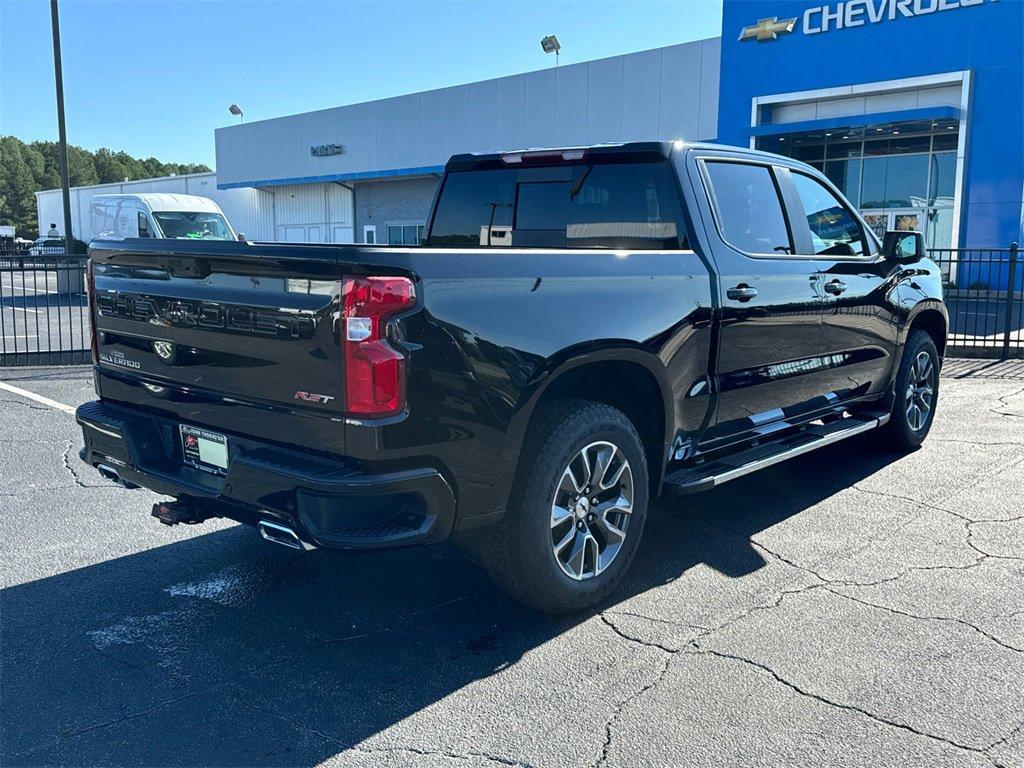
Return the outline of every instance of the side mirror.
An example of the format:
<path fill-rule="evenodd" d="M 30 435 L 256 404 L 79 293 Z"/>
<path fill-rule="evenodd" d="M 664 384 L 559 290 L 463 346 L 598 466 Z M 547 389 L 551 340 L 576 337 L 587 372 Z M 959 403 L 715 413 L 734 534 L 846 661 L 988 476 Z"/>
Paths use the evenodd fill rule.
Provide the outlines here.
<path fill-rule="evenodd" d="M 238 241 L 243 242 L 247 241 L 246 235 L 243 233 L 237 233 L 237 237 L 236 235 Z"/>
<path fill-rule="evenodd" d="M 883 254 L 886 259 L 902 262 L 914 261 L 926 258 L 923 233 L 913 231 L 887 231 L 884 236 L 883 247 Z"/>

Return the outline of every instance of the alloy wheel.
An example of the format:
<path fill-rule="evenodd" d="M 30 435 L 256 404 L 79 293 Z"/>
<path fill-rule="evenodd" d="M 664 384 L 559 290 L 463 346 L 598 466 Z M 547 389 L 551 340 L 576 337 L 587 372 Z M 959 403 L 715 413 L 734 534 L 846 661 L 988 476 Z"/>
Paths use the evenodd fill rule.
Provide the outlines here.
<path fill-rule="evenodd" d="M 935 367 L 930 354 L 926 351 L 919 351 L 910 369 L 905 399 L 905 409 L 907 421 L 910 428 L 916 432 L 921 430 L 926 426 L 931 415 L 934 402 L 935 384 Z"/>
<path fill-rule="evenodd" d="M 563 471 L 552 502 L 550 524 L 552 549 L 555 559 L 564 574 L 575 580 L 583 580 L 595 577 L 607 569 L 618 555 L 624 542 L 633 508 L 633 478 L 629 462 L 618 447 L 608 441 L 598 441 L 588 445 L 576 454 Z"/>

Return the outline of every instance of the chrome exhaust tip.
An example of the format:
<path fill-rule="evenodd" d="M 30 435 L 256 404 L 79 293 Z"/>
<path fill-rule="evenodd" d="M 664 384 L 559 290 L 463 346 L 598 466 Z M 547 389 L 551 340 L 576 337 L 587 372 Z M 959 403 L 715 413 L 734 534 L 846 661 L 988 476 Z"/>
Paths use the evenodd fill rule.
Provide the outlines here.
<path fill-rule="evenodd" d="M 102 477 L 117 483 L 122 483 L 121 479 L 117 471 L 111 466 L 102 463 L 95 466 Z"/>
<path fill-rule="evenodd" d="M 101 463 L 96 465 L 97 471 L 105 478 L 129 490 L 137 489 L 139 486 L 126 480 L 122 479 L 116 469 L 106 464 Z"/>
<path fill-rule="evenodd" d="M 262 537 L 267 540 L 290 548 L 302 551 L 315 550 L 315 546 L 301 540 L 294 530 L 287 526 L 265 520 L 260 520 L 257 525 L 259 531 Z"/>

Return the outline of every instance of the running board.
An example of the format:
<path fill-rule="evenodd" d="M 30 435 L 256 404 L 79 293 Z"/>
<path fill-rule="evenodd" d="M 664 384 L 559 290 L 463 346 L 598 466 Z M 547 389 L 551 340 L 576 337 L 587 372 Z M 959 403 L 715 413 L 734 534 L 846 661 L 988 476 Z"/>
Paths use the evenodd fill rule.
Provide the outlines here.
<path fill-rule="evenodd" d="M 764 443 L 721 458 L 701 464 L 672 471 L 665 478 L 663 488 L 665 492 L 680 495 L 708 490 L 729 481 L 883 425 L 889 420 L 889 413 L 872 413 L 849 417 L 821 425 L 811 425 L 773 441 Z"/>

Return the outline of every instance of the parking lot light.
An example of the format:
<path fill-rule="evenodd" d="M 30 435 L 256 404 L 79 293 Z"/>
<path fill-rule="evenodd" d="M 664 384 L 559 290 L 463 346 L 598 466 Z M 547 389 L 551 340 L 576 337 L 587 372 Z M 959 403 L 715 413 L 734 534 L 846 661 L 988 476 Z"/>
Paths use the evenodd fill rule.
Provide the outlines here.
<path fill-rule="evenodd" d="M 555 53 L 556 59 L 556 68 L 559 62 L 560 43 L 555 35 L 550 35 L 542 38 L 541 42 L 542 50 L 546 53 Z"/>

